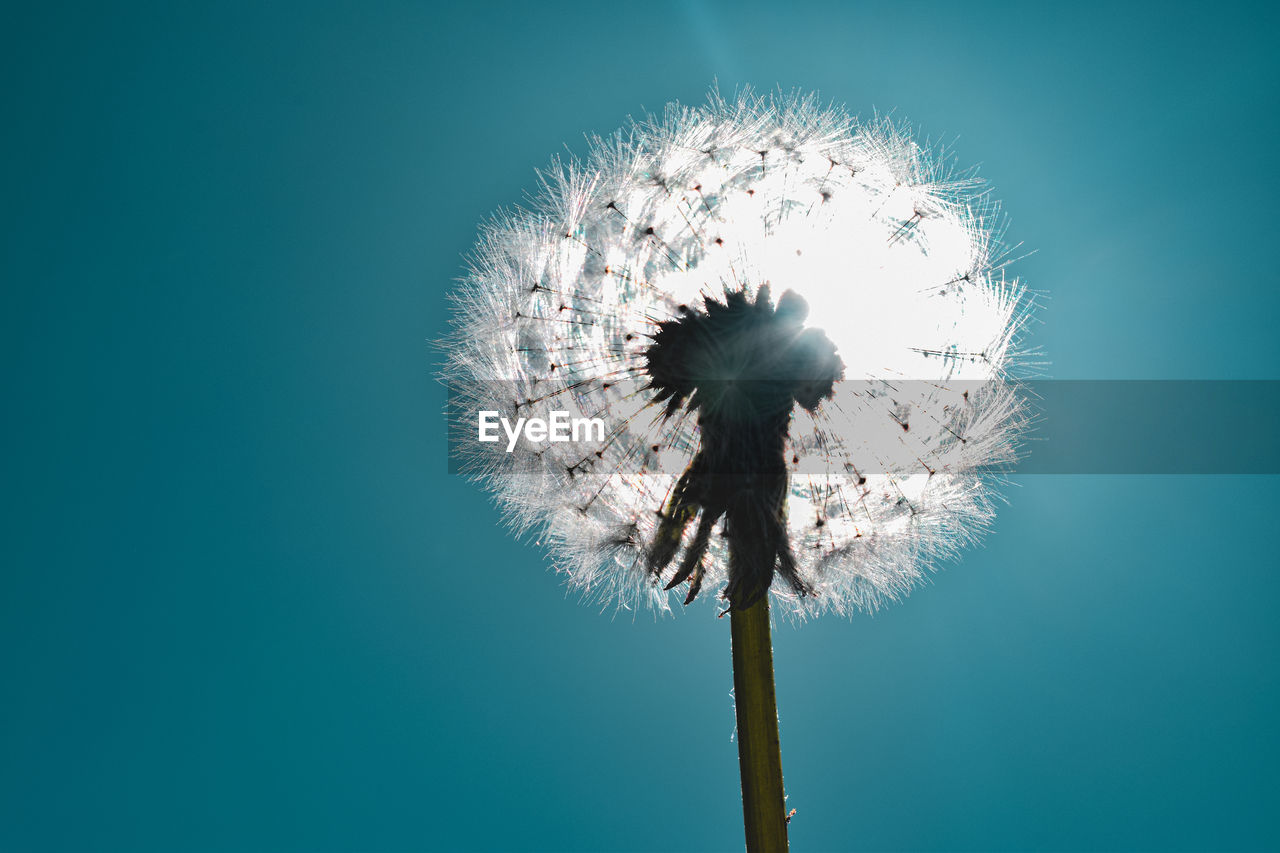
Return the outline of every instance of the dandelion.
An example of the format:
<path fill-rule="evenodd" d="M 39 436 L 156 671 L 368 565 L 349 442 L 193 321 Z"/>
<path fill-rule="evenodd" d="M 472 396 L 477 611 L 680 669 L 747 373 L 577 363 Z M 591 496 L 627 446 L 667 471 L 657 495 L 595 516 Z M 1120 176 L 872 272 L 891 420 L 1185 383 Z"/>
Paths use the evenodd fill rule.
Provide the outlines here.
<path fill-rule="evenodd" d="M 1030 304 L 1018 282 L 1006 280 L 998 212 L 973 172 L 956 172 L 904 126 L 884 119 L 862 123 L 807 96 L 746 95 L 693 108 L 673 105 L 593 144 L 587 160 L 554 164 L 529 208 L 500 214 L 484 230 L 459 293 L 448 371 L 456 411 L 473 420 L 481 411 L 509 426 L 510 441 L 460 441 L 466 469 L 490 486 L 515 529 L 536 531 L 573 589 L 618 607 L 672 610 L 672 595 L 687 605 L 711 589 L 730 615 L 748 848 L 781 849 L 786 835 L 769 632 L 769 602 L 794 615 L 872 610 L 903 595 L 989 525 L 998 471 L 1013 461 L 1023 409 L 1011 371 Z M 544 425 L 558 416 L 605 425 L 574 440 L 548 440 Z"/>

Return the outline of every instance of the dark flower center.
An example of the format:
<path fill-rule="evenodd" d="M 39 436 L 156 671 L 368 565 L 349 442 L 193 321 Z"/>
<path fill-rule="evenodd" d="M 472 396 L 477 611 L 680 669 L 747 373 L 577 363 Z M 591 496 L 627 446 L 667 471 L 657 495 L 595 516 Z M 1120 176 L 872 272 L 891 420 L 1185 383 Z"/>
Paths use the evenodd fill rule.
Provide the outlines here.
<path fill-rule="evenodd" d="M 688 604 L 701 589 L 705 557 L 714 525 L 723 516 L 730 551 L 729 582 L 724 593 L 732 608 L 747 608 L 767 592 L 776 570 L 799 595 L 812 592 L 798 577 L 786 528 L 787 467 L 784 452 L 794 405 L 813 411 L 831 395 L 845 368 L 832 343 L 820 330 L 803 328 L 808 306 L 794 291 L 784 292 L 775 309 L 765 284 L 752 303 L 743 290 L 726 291 L 723 303 L 707 297 L 700 312 L 681 305 L 680 317 L 660 324 L 645 354 L 649 385 L 668 418 L 683 408 L 698 413 L 700 448 L 660 514 L 663 518 L 648 554 L 648 570 L 657 578 L 679 552 L 685 529 L 696 516 L 701 516 L 693 538 L 667 590 L 689 578 Z"/>

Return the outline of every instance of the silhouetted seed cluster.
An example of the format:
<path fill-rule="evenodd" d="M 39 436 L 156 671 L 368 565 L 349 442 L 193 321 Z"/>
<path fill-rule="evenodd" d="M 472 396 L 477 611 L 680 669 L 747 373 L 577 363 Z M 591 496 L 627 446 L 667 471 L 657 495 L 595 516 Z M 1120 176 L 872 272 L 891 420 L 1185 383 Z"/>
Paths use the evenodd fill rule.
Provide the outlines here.
<path fill-rule="evenodd" d="M 733 608 L 747 608 L 767 592 L 776 571 L 799 596 L 813 593 L 798 575 L 787 530 L 786 503 L 789 481 L 784 452 L 794 404 L 813 412 L 832 393 L 845 368 L 832 343 L 820 330 L 802 328 L 809 309 L 803 298 L 787 290 L 774 308 L 767 283 L 759 288 L 754 303 L 743 290 L 726 291 L 722 302 L 706 296 L 701 312 L 682 305 L 679 318 L 661 323 L 644 357 L 655 403 L 664 404 L 666 418 L 686 407 L 697 414 L 700 436 L 699 450 L 673 490 L 648 553 L 647 566 L 656 581 L 678 553 L 686 527 L 698 517 L 696 533 L 667 589 L 689 580 L 686 605 L 698 595 L 703 581 L 706 555 L 715 524 L 722 518 L 729 547 L 729 580 L 723 594 Z"/>

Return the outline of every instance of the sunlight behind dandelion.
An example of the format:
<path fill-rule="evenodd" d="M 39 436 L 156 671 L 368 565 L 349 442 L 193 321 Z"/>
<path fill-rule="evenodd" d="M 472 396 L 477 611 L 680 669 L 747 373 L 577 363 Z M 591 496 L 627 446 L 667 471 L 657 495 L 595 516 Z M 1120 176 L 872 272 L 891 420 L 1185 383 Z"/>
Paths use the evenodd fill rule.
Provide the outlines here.
<path fill-rule="evenodd" d="M 1024 414 L 1009 379 L 1016 365 L 1017 338 L 1031 306 L 1020 284 L 1003 278 L 1000 213 L 972 173 L 956 173 L 939 153 L 919 145 L 907 126 L 877 118 L 863 124 L 806 96 L 761 98 L 748 93 L 731 102 L 714 95 L 706 108 L 675 107 L 596 143 L 588 161 L 554 165 L 533 210 L 504 215 L 487 228 L 458 301 L 457 338 L 451 369 L 471 406 L 530 416 L 558 407 L 605 417 L 607 440 L 591 446 L 526 446 L 515 454 L 474 453 L 470 471 L 493 488 L 517 528 L 543 531 L 559 567 L 585 594 L 625 606 L 641 600 L 668 610 L 667 579 L 648 576 L 645 553 L 664 503 L 699 447 L 697 421 L 654 407 L 645 383 L 646 350 L 659 324 L 733 291 L 799 295 L 808 306 L 808 324 L 832 342 L 845 368 L 830 403 L 810 412 L 796 406 L 788 451 L 792 473 L 786 521 L 802 580 L 818 594 L 806 599 L 776 586 L 771 595 L 793 613 L 874 608 L 906 592 L 942 559 L 973 540 L 992 518 L 992 466 L 1011 462 Z M 724 548 L 717 536 L 710 546 L 709 583 L 724 585 Z"/>

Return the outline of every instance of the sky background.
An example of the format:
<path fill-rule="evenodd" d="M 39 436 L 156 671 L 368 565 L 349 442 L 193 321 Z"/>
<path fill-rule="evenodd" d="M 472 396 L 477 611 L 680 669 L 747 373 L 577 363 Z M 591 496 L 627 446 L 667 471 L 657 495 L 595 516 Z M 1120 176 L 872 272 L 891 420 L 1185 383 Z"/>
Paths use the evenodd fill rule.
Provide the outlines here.
<path fill-rule="evenodd" d="M 508 536 L 483 492 L 448 472 L 435 341 L 447 331 L 449 292 L 484 217 L 535 188 L 535 168 L 648 108 L 702 101 L 710 85 L 815 90 L 857 113 L 894 112 L 980 167 L 1011 215 L 1010 238 L 1035 251 L 1013 270 L 1047 296 L 1033 335 L 1055 378 L 1278 379 L 1280 295 L 1271 207 L 1280 184 L 1280 66 L 1274 5 L 664 3 L 584 4 L 287 3 L 11 4 L 0 17 L 0 279 L 5 451 L 0 459 L 0 851 L 732 850 L 742 842 L 727 626 L 708 601 L 673 620 L 597 611 L 568 596 L 538 546 Z M 1274 476 L 1032 476 L 1017 477 L 990 536 L 902 603 L 873 616 L 779 626 L 773 633 L 793 850 L 1259 850 L 1280 848 L 1280 624 Z M 1258 426 L 1221 415 L 1245 440 Z"/>

